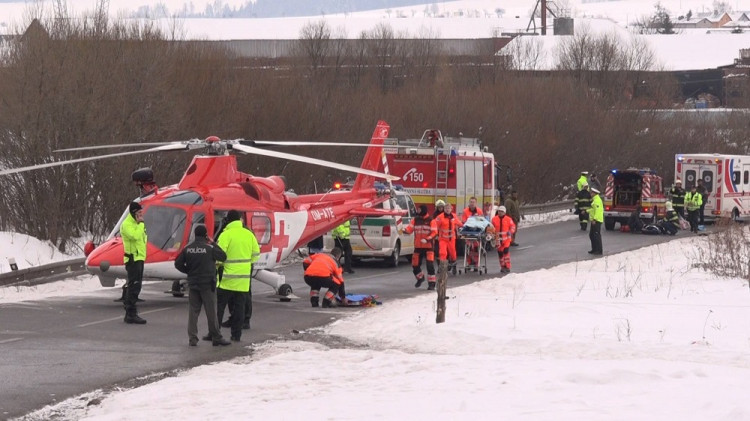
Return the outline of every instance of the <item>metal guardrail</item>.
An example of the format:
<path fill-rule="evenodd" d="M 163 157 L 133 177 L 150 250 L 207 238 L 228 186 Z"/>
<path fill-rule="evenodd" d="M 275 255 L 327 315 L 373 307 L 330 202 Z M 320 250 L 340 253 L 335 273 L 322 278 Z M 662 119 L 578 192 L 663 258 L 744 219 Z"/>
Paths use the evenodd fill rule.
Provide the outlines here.
<path fill-rule="evenodd" d="M 52 263 L 40 266 L 27 268 L 0 274 L 0 286 L 28 286 L 41 284 L 55 281 L 71 277 L 83 275 L 87 273 L 84 266 L 85 258 L 79 258 Z M 521 212 L 527 215 L 571 209 L 574 203 L 573 199 L 568 201 L 552 202 L 541 204 L 521 205 Z"/>
<path fill-rule="evenodd" d="M 36 285 L 51 282 L 70 277 L 82 275 L 87 273 L 84 266 L 85 262 L 84 257 L 70 260 L 57 262 L 44 265 L 22 269 L 0 274 L 0 286 L 11 286 L 15 285 L 24 286 Z"/>
<path fill-rule="evenodd" d="M 558 211 L 569 209 L 572 209 L 574 206 L 574 200 L 567 200 L 563 201 L 555 202 L 550 202 L 543 204 L 536 204 L 524 205 L 520 207 L 521 213 L 527 215 Z"/>

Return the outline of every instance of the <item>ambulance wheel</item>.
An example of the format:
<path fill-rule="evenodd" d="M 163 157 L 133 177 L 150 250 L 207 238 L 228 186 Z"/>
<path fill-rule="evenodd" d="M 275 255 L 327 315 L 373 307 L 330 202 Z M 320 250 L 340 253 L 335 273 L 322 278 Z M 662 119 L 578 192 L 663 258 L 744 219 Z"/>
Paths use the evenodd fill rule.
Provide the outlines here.
<path fill-rule="evenodd" d="M 399 263 L 400 255 L 400 243 L 397 242 L 395 246 L 391 255 L 387 258 L 386 259 L 386 264 L 391 267 L 397 267 Z"/>
<path fill-rule="evenodd" d="M 288 302 L 292 300 L 288 296 L 292 294 L 292 287 L 288 284 L 283 284 L 279 287 L 278 292 L 279 296 L 284 296 L 279 300 L 283 302 Z"/>
<path fill-rule="evenodd" d="M 616 223 L 615 219 L 611 218 L 605 218 L 604 221 L 605 228 L 607 231 L 611 231 L 614 230 L 615 224 Z"/>
<path fill-rule="evenodd" d="M 734 223 L 738 223 L 741 222 L 739 212 L 737 208 L 734 208 L 732 212 L 732 220 Z"/>

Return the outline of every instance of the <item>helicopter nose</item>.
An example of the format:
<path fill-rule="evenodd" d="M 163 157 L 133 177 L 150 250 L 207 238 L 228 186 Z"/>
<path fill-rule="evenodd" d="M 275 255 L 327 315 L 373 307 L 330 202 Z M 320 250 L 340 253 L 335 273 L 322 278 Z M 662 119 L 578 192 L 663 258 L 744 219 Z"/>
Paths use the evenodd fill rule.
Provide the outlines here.
<path fill-rule="evenodd" d="M 118 262 L 122 262 L 123 256 L 123 249 L 121 239 L 111 239 L 93 250 L 86 259 L 86 269 L 93 274 L 101 274 L 109 271 L 112 266 L 116 266 Z"/>

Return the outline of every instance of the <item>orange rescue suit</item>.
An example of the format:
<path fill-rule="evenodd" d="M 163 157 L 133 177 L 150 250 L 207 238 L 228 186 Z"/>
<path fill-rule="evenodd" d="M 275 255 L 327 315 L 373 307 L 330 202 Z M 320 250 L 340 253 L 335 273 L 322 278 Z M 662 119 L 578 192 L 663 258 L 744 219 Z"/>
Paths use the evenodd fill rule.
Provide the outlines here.
<path fill-rule="evenodd" d="M 441 213 L 434 219 L 433 223 L 438 234 L 439 248 L 439 259 L 443 260 L 447 259 L 454 262 L 457 258 L 456 247 L 457 228 L 463 225 L 459 218 L 452 212 L 449 214 Z"/>
<path fill-rule="evenodd" d="M 343 278 L 342 269 L 330 255 L 323 253 L 317 253 L 308 257 L 303 262 L 303 266 L 305 269 L 304 276 L 312 276 L 325 278 L 330 276 L 335 283 L 340 285 L 343 284 Z"/>
<path fill-rule="evenodd" d="M 433 226 L 431 218 L 427 215 L 423 217 L 421 215 L 411 219 L 409 225 L 404 229 L 407 234 L 414 232 L 414 247 L 419 248 L 432 249 L 434 239 L 437 235 L 437 228 Z M 424 244 L 421 240 L 423 239 L 427 241 Z"/>

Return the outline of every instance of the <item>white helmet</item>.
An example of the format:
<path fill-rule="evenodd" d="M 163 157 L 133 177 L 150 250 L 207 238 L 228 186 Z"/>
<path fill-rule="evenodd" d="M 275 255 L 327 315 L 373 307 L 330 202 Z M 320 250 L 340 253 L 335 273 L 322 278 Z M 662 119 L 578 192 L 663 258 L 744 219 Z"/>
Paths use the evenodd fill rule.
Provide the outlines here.
<path fill-rule="evenodd" d="M 435 203 L 435 207 L 445 206 L 445 202 L 441 199 L 438 199 Z"/>
<path fill-rule="evenodd" d="M 506 213 L 507 211 L 505 206 L 499 206 L 498 211 L 499 212 L 501 212 Z"/>

